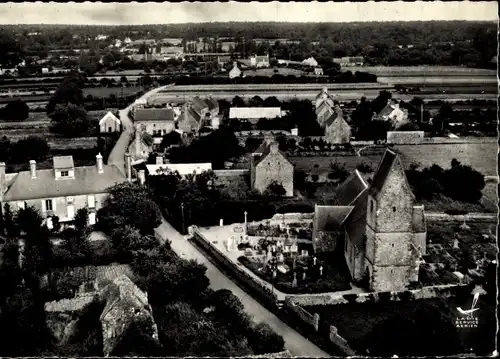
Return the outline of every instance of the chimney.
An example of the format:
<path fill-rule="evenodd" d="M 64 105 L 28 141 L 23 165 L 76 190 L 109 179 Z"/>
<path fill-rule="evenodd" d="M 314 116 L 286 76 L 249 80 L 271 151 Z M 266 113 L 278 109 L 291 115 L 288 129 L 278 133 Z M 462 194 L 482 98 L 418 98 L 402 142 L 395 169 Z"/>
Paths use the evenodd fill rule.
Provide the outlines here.
<path fill-rule="evenodd" d="M 233 61 L 233 67 L 237 67 L 237 62 L 235 61 Z"/>
<path fill-rule="evenodd" d="M 276 154 L 278 152 L 279 148 L 279 143 L 275 141 L 270 144 L 270 151 L 272 154 Z"/>
<path fill-rule="evenodd" d="M 146 184 L 145 183 L 145 170 L 139 170 L 138 175 L 139 183 L 142 185 Z"/>
<path fill-rule="evenodd" d="M 36 161 L 34 160 L 30 160 L 29 163 L 30 167 L 30 171 L 31 177 L 32 179 L 36 179 Z"/>
<path fill-rule="evenodd" d="M 2 199 L 2 197 L 4 193 L 6 185 L 6 165 L 4 162 L 0 162 L 0 202 Z M 0 210 L 1 212 L 1 207 Z"/>
<path fill-rule="evenodd" d="M 163 163 L 163 157 L 162 155 L 158 155 L 156 158 L 156 164 L 158 165 L 162 165 Z"/>
<path fill-rule="evenodd" d="M 96 164 L 98 172 L 99 173 L 103 173 L 103 158 L 101 154 L 99 152 L 97 156 L 96 154 Z"/>
<path fill-rule="evenodd" d="M 132 168 L 131 163 L 131 157 L 130 153 L 126 153 L 125 155 L 126 161 L 126 166 L 127 178 L 130 183 L 131 180 L 131 176 L 132 178 L 131 172 Z"/>
<path fill-rule="evenodd" d="M 267 146 L 271 145 L 271 144 L 274 140 L 275 139 L 273 134 L 265 134 L 264 136 L 264 140 Z"/>

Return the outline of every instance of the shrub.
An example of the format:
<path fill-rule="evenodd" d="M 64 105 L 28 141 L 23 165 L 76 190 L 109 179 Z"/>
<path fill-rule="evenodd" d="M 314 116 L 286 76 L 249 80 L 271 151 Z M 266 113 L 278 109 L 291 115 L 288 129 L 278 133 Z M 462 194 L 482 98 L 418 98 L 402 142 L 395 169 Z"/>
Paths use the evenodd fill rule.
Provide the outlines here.
<path fill-rule="evenodd" d="M 408 290 L 399 293 L 399 299 L 402 301 L 410 301 L 414 298 L 414 294 L 410 291 Z"/>
<path fill-rule="evenodd" d="M 343 297 L 350 303 L 355 303 L 357 296 L 356 294 L 345 294 Z"/>
<path fill-rule="evenodd" d="M 274 332 L 268 324 L 264 323 L 259 323 L 253 327 L 248 335 L 248 341 L 255 354 L 266 354 L 279 352 L 284 350 L 284 341 L 283 337 Z"/>

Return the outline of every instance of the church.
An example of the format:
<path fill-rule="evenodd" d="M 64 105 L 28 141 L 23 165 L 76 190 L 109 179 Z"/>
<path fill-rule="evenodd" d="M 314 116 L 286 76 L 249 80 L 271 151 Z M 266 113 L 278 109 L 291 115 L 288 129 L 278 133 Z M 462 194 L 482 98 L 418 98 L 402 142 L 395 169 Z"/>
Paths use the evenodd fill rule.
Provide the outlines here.
<path fill-rule="evenodd" d="M 339 187 L 334 200 L 334 205 L 322 206 L 315 205 L 313 229 L 313 244 L 315 252 L 342 251 L 353 281 L 373 291 L 393 291 L 404 290 L 412 282 L 418 280 L 419 260 L 426 250 L 426 226 L 423 206 L 416 205 L 415 200 L 399 157 L 394 151 L 387 149 L 369 185 L 356 169 Z"/>

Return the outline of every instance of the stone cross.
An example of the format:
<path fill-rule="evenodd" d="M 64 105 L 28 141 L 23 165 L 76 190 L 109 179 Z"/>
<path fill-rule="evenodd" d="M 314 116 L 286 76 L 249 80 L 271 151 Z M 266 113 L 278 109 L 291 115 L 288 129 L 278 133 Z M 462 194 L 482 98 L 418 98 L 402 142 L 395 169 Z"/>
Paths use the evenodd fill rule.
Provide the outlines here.
<path fill-rule="evenodd" d="M 295 271 L 293 275 L 292 286 L 293 288 L 297 287 L 297 275 Z"/>
<path fill-rule="evenodd" d="M 316 265 L 317 259 L 316 257 L 313 257 L 313 265 Z"/>
<path fill-rule="evenodd" d="M 323 274 L 323 266 L 320 266 L 319 271 L 320 269 L 320 276 L 324 275 Z"/>
<path fill-rule="evenodd" d="M 459 242 L 457 237 L 454 238 L 453 247 L 454 249 L 458 249 L 459 247 Z"/>
<path fill-rule="evenodd" d="M 302 274 L 302 280 L 305 281 L 306 279 L 306 274 L 305 270 Z"/>

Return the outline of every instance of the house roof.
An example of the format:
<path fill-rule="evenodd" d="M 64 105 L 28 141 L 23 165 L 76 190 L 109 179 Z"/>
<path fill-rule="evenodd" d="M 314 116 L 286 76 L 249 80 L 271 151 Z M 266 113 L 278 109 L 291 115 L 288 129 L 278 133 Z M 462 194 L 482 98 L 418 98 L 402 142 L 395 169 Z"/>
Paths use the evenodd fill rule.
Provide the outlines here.
<path fill-rule="evenodd" d="M 341 225 L 349 213 L 353 210 L 354 206 L 327 206 L 315 205 L 314 221 L 315 221 L 316 230 L 323 231 L 337 231 L 341 229 Z"/>
<path fill-rule="evenodd" d="M 169 108 L 138 108 L 134 116 L 134 122 L 143 121 L 174 121 L 174 113 L 173 109 Z"/>
<path fill-rule="evenodd" d="M 191 107 L 198 113 L 202 113 L 200 112 L 204 109 L 206 109 L 209 107 L 208 104 L 199 97 L 197 96 L 196 96 L 192 98 L 191 103 Z"/>
<path fill-rule="evenodd" d="M 355 208 L 348 214 L 344 221 L 345 228 L 353 245 L 357 246 L 363 244 L 365 236 L 366 217 L 368 198 L 368 190 L 363 190 L 351 205 Z"/>
<path fill-rule="evenodd" d="M 260 145 L 258 150 L 262 152 L 253 152 L 256 153 L 261 153 L 261 155 L 260 156 L 256 156 L 252 158 L 252 164 L 255 168 L 256 167 L 271 153 L 271 146 L 265 141 Z M 287 162 L 291 164 L 291 163 L 288 159 L 284 153 L 279 150 L 278 151 L 278 152 Z M 273 143 L 278 143 L 275 141 L 273 141 Z"/>
<path fill-rule="evenodd" d="M 332 101 L 329 97 L 328 99 L 322 102 L 317 106 L 315 111 L 317 116 L 319 116 L 327 112 L 331 114 L 335 113 L 334 112 L 333 107 L 333 99 Z"/>
<path fill-rule="evenodd" d="M 73 179 L 64 179 L 56 180 L 54 170 L 50 169 L 41 170 L 37 170 L 37 178 L 33 179 L 31 177 L 30 171 L 23 171 L 18 173 L 11 183 L 4 196 L 5 201 L 27 200 L 91 194 L 106 193 L 108 188 L 126 180 L 125 176 L 118 168 L 113 165 L 103 165 L 103 173 L 99 173 L 96 166 L 74 167 L 75 174 Z"/>
<path fill-rule="evenodd" d="M 62 169 L 70 169 L 74 168 L 73 156 L 54 156 L 53 159 L 53 168 L 61 170 Z"/>
<path fill-rule="evenodd" d="M 107 303 L 100 317 L 102 321 L 111 310 L 117 305 L 124 306 L 131 306 L 143 309 L 148 303 L 147 297 L 132 281 L 127 275 L 123 274 L 112 281 L 104 290 L 104 294 L 107 298 Z"/>
<path fill-rule="evenodd" d="M 231 107 L 229 113 L 229 118 L 240 119 L 261 119 L 259 118 L 273 119 L 281 116 L 281 107 Z"/>
<path fill-rule="evenodd" d="M 255 56 L 256 62 L 261 62 L 270 60 L 269 59 L 269 55 L 257 55 L 259 56 Z"/>
<path fill-rule="evenodd" d="M 212 98 L 213 97 L 209 97 L 205 99 L 206 104 L 207 103 L 209 110 L 211 110 L 215 109 L 219 107 L 219 105 L 218 101 Z"/>
<path fill-rule="evenodd" d="M 116 123 L 121 124 L 121 121 L 110 111 L 105 115 L 103 116 L 99 122 L 99 126 L 100 125 L 105 121 L 108 119 L 111 119 L 115 121 Z"/>
<path fill-rule="evenodd" d="M 343 121 L 343 113 L 341 108 L 337 106 L 333 109 L 334 114 L 331 116 L 325 121 L 325 125 L 328 126 L 332 125 L 335 121 Z"/>
<path fill-rule="evenodd" d="M 370 195 L 377 199 L 394 165 L 400 166 L 402 171 L 404 171 L 401 164 L 399 156 L 392 149 L 387 149 L 374 175 L 369 191 Z M 406 176 L 403 176 L 406 182 L 407 188 L 410 188 Z M 410 192 L 413 197 L 413 194 L 410 190 Z"/>
<path fill-rule="evenodd" d="M 390 115 L 395 109 L 394 105 L 396 104 L 391 100 L 390 100 L 386 106 L 378 113 L 378 117 L 386 117 Z"/>
<path fill-rule="evenodd" d="M 358 170 L 356 168 L 349 176 L 338 188 L 334 197 L 334 204 L 338 206 L 346 206 L 351 205 L 362 192 L 368 188 L 368 184 L 364 180 Z"/>
<path fill-rule="evenodd" d="M 426 221 L 425 217 L 424 206 L 414 206 L 413 211 L 413 218 L 412 222 L 413 226 L 413 231 L 416 233 L 425 233 L 426 231 Z"/>

